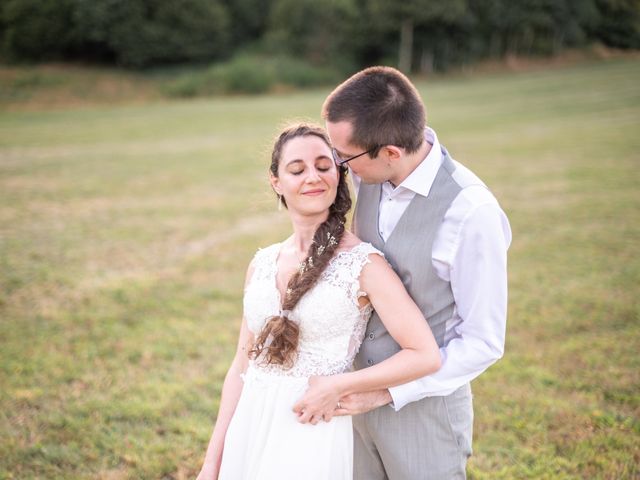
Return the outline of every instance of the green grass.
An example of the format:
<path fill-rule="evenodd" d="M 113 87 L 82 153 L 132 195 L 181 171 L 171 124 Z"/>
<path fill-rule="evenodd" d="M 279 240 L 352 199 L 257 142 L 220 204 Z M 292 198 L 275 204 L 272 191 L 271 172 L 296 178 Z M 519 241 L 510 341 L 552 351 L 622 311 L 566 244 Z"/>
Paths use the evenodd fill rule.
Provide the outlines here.
<path fill-rule="evenodd" d="M 284 119 L 317 117 L 327 89 L 291 94 L 0 113 L 0 478 L 125 478 L 170 479 L 195 478 L 212 428 L 223 376 L 233 354 L 240 315 L 244 271 L 255 250 L 284 237 L 289 227 L 285 214 L 277 212 L 265 178 L 271 141 Z M 637 478 L 640 473 L 640 328 L 640 264 L 637 253 L 640 242 L 640 136 L 640 61 L 626 59 L 527 73 L 442 78 L 418 85 L 428 107 L 429 121 L 454 156 L 478 173 L 496 193 L 511 221 L 514 237 L 509 256 L 510 296 L 506 356 L 473 383 L 476 415 L 474 449 L 468 472 L 473 479 Z"/>

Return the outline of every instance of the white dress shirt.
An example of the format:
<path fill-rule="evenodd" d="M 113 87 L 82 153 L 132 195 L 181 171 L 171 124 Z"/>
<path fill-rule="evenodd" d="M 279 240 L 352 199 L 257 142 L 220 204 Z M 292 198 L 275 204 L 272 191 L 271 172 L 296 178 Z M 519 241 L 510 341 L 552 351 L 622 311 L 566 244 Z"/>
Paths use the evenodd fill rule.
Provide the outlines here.
<path fill-rule="evenodd" d="M 407 404 L 429 396 L 448 395 L 480 374 L 504 354 L 507 305 L 507 250 L 511 242 L 511 231 L 507 217 L 490 191 L 482 185 L 474 185 L 463 189 L 452 202 L 434 239 L 432 254 L 432 264 L 440 278 L 450 282 L 455 302 L 454 314 L 446 324 L 444 345 L 440 350 L 443 366 L 435 373 L 406 384 L 389 388 L 393 401 L 392 405 L 397 411 Z M 386 241 L 416 193 L 427 196 L 442 162 L 441 148 L 436 133 L 428 127 L 424 135 L 432 147 L 428 155 L 397 188 L 388 182 L 383 183 L 379 212 L 379 227 L 382 238 Z M 456 167 L 453 177 L 471 173 L 463 166 L 454 160 Z M 351 172 L 356 194 L 361 180 Z"/>

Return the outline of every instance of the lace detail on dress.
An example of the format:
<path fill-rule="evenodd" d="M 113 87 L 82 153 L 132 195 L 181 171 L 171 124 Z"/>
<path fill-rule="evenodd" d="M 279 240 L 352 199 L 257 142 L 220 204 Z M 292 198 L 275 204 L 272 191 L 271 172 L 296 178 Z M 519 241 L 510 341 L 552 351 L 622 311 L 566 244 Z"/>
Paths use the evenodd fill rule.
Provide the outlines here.
<path fill-rule="evenodd" d="M 356 321 L 349 342 L 347 361 L 346 368 L 350 367 L 357 353 L 364 338 L 367 324 L 373 309 L 372 305 L 368 302 L 364 307 L 360 307 L 359 302 L 360 297 L 366 296 L 366 293 L 360 290 L 359 277 L 363 267 L 370 262 L 369 255 L 374 254 L 384 255 L 369 243 L 362 242 L 355 247 L 350 251 L 338 253 L 332 262 L 323 273 L 324 277 L 346 291 L 353 300 L 361 315 L 361 321 Z M 346 253 L 350 255 L 341 255 Z"/>
<path fill-rule="evenodd" d="M 314 287 L 302 297 L 289 317 L 300 324 L 300 334 L 298 356 L 292 368 L 286 371 L 279 365 L 263 365 L 258 361 L 253 363 L 256 368 L 273 374 L 291 376 L 329 375 L 343 372 L 349 369 L 363 339 L 366 326 L 372 310 L 370 304 L 361 309 L 357 299 L 364 294 L 360 291 L 359 278 L 362 268 L 370 262 L 369 255 L 373 253 L 383 255 L 369 243 L 361 243 L 349 250 L 336 253 Z M 245 292 L 244 307 L 248 327 L 255 335 L 262 329 L 267 318 L 279 313 L 280 297 L 275 282 L 277 270 L 276 262 L 281 244 L 276 244 L 257 252 L 254 258 L 254 272 Z"/>
<path fill-rule="evenodd" d="M 367 294 L 359 290 L 359 277 L 363 267 L 370 262 L 369 255 L 372 254 L 384 255 L 369 243 L 362 242 L 351 249 L 352 250 L 338 252 L 327 266 L 325 270 L 322 274 L 322 278 L 340 288 L 344 289 L 357 305 L 359 297 Z"/>
<path fill-rule="evenodd" d="M 281 247 L 281 243 L 277 243 L 265 248 L 258 250 L 254 256 L 253 261 L 254 271 L 250 282 L 257 281 L 262 281 L 274 279 L 277 272 L 276 260 Z"/>

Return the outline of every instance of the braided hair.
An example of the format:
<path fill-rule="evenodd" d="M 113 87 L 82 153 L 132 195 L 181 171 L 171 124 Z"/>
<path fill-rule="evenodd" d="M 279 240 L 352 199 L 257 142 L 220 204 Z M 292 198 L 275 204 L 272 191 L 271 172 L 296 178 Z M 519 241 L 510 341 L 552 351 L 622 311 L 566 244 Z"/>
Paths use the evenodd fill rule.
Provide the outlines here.
<path fill-rule="evenodd" d="M 346 168 L 339 166 L 339 181 L 335 200 L 329 209 L 329 216 L 316 230 L 305 260 L 289 280 L 283 301 L 281 314 L 268 318 L 263 328 L 249 352 L 251 358 L 257 359 L 266 364 L 278 364 L 290 369 L 296 360 L 299 338 L 299 326 L 288 317 L 299 301 L 316 283 L 336 251 L 345 231 L 346 215 L 352 203 L 346 180 Z M 285 128 L 277 139 L 273 148 L 270 170 L 271 174 L 277 177 L 283 149 L 287 142 L 297 137 L 316 136 L 330 146 L 330 141 L 325 131 L 319 126 L 303 123 Z M 286 201 L 282 198 L 283 203 L 286 208 Z"/>

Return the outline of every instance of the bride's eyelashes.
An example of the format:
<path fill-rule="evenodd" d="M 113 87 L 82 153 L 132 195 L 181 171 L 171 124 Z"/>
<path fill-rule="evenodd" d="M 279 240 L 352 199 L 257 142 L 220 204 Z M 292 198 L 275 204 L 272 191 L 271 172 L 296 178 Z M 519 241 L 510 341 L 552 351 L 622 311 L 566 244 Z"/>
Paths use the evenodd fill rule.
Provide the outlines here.
<path fill-rule="evenodd" d="M 323 173 L 325 173 L 331 170 L 331 167 L 316 167 L 317 170 Z M 301 170 L 288 172 L 294 175 L 298 175 L 302 174 L 305 170 L 303 169 Z"/>

